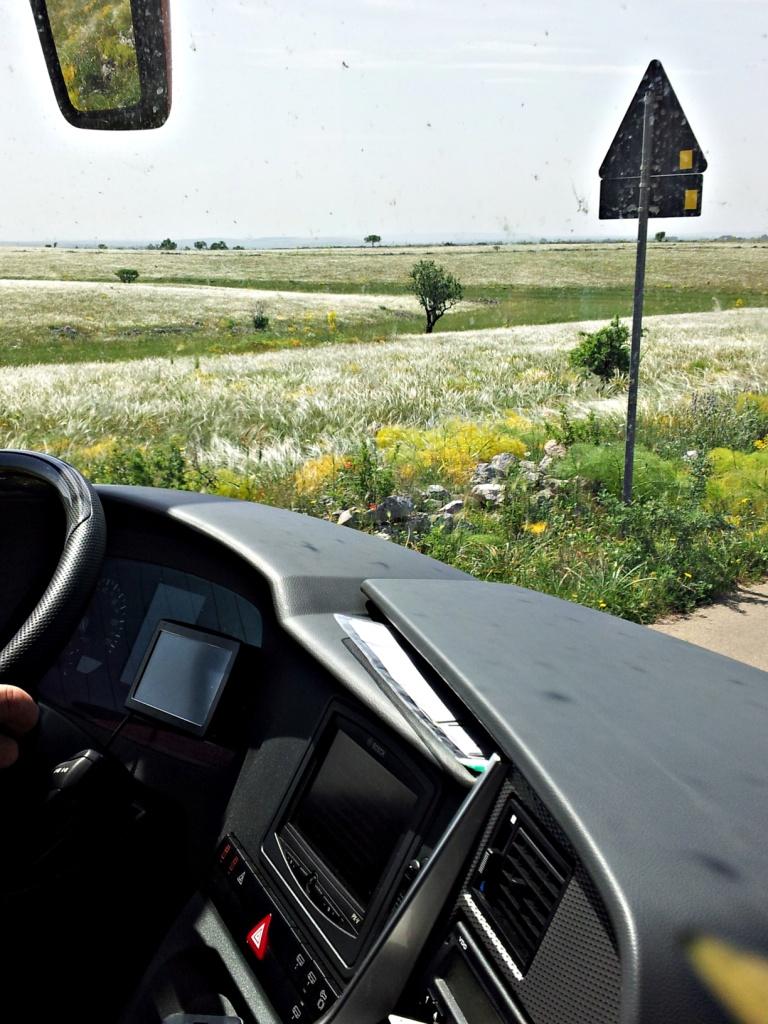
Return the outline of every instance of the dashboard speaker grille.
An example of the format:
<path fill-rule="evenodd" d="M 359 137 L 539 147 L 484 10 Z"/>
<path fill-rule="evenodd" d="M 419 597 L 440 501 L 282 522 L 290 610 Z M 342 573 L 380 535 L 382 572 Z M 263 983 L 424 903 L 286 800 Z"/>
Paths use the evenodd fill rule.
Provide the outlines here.
<path fill-rule="evenodd" d="M 470 890 L 478 907 L 509 952 L 511 958 L 523 974 L 529 968 L 572 875 L 573 867 L 533 819 L 515 799 L 508 802 L 470 883 Z"/>

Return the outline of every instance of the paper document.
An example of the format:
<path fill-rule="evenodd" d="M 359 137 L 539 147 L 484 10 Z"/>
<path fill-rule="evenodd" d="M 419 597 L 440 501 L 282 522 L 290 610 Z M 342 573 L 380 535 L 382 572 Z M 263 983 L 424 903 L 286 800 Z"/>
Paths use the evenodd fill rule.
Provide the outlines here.
<path fill-rule="evenodd" d="M 390 688 L 396 698 L 407 705 L 435 736 L 461 762 L 476 769 L 480 768 L 485 758 L 477 743 L 456 720 L 455 716 L 416 667 L 387 625 L 363 618 L 336 614 L 335 619 L 374 671 Z"/>

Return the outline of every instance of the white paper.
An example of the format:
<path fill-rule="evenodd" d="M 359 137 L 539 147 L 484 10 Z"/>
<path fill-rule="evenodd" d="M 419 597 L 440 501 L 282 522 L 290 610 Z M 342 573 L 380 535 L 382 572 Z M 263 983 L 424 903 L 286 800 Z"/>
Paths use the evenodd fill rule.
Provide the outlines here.
<path fill-rule="evenodd" d="M 381 678 L 390 685 L 394 695 L 410 707 L 457 759 L 474 763 L 483 760 L 483 755 L 476 742 L 456 720 L 453 714 L 418 670 L 387 626 L 367 619 L 336 614 L 336 620 L 364 657 Z"/>

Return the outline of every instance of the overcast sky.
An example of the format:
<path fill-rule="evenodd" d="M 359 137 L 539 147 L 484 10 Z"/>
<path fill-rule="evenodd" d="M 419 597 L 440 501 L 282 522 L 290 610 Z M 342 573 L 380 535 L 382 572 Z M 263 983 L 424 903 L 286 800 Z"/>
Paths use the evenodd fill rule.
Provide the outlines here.
<path fill-rule="evenodd" d="M 165 127 L 142 133 L 85 132 L 65 124 L 53 98 L 28 3 L 4 1 L 0 13 L 0 135 L 5 143 L 0 240 L 33 239 L 301 236 L 360 236 L 374 231 L 386 239 L 471 234 L 505 237 L 635 236 L 635 223 L 598 221 L 599 166 L 649 60 L 661 59 L 708 160 L 701 219 L 650 222 L 677 235 L 768 232 L 766 104 L 768 100 L 768 5 L 762 0 L 645 0 L 568 2 L 507 0 L 171 0 L 175 104 Z"/>

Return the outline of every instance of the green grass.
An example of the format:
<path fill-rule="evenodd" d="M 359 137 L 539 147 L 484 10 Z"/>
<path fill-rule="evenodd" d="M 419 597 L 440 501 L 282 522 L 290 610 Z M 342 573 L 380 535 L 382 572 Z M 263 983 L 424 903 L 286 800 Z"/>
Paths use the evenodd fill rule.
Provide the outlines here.
<path fill-rule="evenodd" d="M 424 331 L 424 319 L 408 289 L 408 274 L 416 259 L 429 255 L 455 273 L 464 284 L 465 302 L 438 322 L 435 333 L 604 319 L 631 314 L 634 248 L 630 243 L 588 245 L 488 246 L 222 252 L 162 252 L 142 250 L 0 249 L 0 362 L 0 366 L 130 360 L 143 358 L 258 353 L 284 348 L 312 347 L 333 341 L 370 343 Z M 650 245 L 645 314 L 702 312 L 720 308 L 768 307 L 768 246 L 760 244 L 668 243 Z M 118 285 L 114 270 L 134 266 L 141 274 L 137 285 Z M 254 305 L 264 302 L 270 323 L 266 332 L 253 331 Z M 333 310 L 337 329 L 330 330 L 325 318 Z M 55 282 L 74 282 L 65 289 Z"/>
<path fill-rule="evenodd" d="M 491 298 L 494 304 L 448 314 L 438 324 L 437 330 L 465 330 L 529 324 L 541 324 L 601 319 L 609 320 L 614 316 L 629 317 L 632 313 L 632 292 L 623 287 L 520 287 L 465 289 L 466 299 Z M 678 290 L 650 287 L 645 292 L 644 315 L 672 313 L 704 312 L 717 308 L 729 309 L 737 306 L 768 307 L 768 292 L 751 292 L 687 288 Z"/>
<path fill-rule="evenodd" d="M 156 294 L 163 310 L 143 310 L 140 300 L 133 311 L 130 301 L 147 293 L 127 284 L 95 301 L 52 300 L 50 296 L 20 290 L 23 300 L 16 309 L 0 308 L 0 366 L 130 360 L 143 358 L 255 353 L 332 343 L 374 343 L 424 331 L 422 314 L 388 305 L 385 297 L 363 314 L 339 312 L 336 330 L 329 331 L 324 312 L 330 305 L 326 285 L 314 281 L 315 294 L 324 293 L 315 311 L 271 317 L 267 331 L 254 331 L 246 301 L 241 300 L 243 282 L 234 280 L 227 283 L 234 300 L 231 310 L 223 301 L 213 315 L 202 306 L 200 289 L 190 286 L 188 303 L 174 290 L 174 304 L 163 302 L 163 285 L 157 285 Z M 610 319 L 615 315 L 631 316 L 631 295 L 623 288 L 473 286 L 465 290 L 467 302 L 441 319 L 434 330 L 437 334 L 502 327 Z M 714 308 L 768 307 L 768 293 L 650 288 L 646 294 L 645 315 L 710 311 Z M 285 288 L 285 282 L 253 282 L 253 287 L 277 286 L 273 290 L 304 297 L 306 288 Z M 335 283 L 339 296 L 367 295 L 362 285 Z M 392 285 L 392 296 L 408 295 L 400 285 Z"/>

